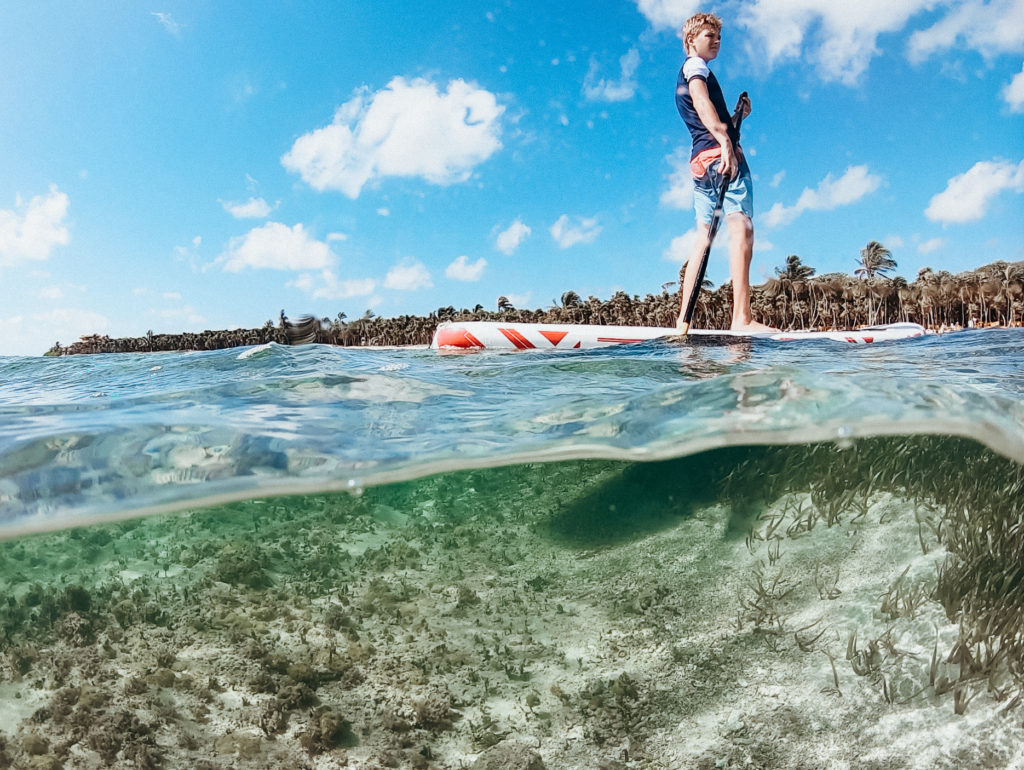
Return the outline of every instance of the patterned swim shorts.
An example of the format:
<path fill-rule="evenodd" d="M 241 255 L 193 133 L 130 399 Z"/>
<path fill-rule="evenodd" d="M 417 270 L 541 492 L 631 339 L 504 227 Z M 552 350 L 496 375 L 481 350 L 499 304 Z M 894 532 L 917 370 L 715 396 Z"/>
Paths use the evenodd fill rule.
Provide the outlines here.
<path fill-rule="evenodd" d="M 691 171 L 694 175 L 694 202 L 697 222 L 708 225 L 711 223 L 720 187 L 721 176 L 718 172 L 721 155 L 710 155 L 706 152 L 700 154 L 691 161 Z M 724 204 L 724 214 L 741 213 L 753 219 L 753 186 L 749 167 L 745 159 L 741 156 L 738 175 L 729 183 Z"/>

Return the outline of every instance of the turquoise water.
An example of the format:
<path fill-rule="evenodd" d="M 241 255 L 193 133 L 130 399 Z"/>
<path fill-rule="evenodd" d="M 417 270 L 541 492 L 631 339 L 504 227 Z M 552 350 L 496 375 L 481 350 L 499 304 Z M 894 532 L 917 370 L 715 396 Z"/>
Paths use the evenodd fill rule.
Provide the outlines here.
<path fill-rule="evenodd" d="M 1024 332 L 991 329 L 880 344 L 669 342 L 557 354 L 268 347 L 198 353 L 0 359 L 0 596 L 0 767 L 491 767 L 505 756 L 550 767 L 1007 767 L 1019 764 L 1024 657 Z"/>
<path fill-rule="evenodd" d="M 184 354 L 0 359 L 0 533 L 67 526 L 82 518 L 181 508 L 192 504 L 273 494 L 361 488 L 438 472 L 523 462 L 589 458 L 649 460 L 679 457 L 721 446 L 852 440 L 862 436 L 944 434 L 972 437 L 1011 459 L 1024 460 L 1024 335 L 1016 330 L 951 334 L 863 347 L 834 343 L 649 344 L 562 355 L 481 353 L 445 355 L 422 349 L 358 350 L 312 346 L 230 350 Z"/>

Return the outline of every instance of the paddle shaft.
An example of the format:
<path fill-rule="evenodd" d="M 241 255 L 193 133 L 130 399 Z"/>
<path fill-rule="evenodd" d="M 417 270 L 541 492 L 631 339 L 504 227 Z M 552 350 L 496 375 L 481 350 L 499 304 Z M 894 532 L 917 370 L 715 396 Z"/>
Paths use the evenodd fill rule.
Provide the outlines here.
<path fill-rule="evenodd" d="M 683 322 L 679 329 L 681 335 L 685 336 L 689 331 L 698 296 L 701 290 L 711 249 L 722 219 L 724 208 L 724 201 L 730 180 L 723 175 L 717 197 L 716 203 L 711 222 L 709 226 L 708 241 L 699 261 L 696 279 L 687 301 L 683 316 Z M 740 96 L 732 118 L 732 121 L 738 133 L 743 118 L 749 111 L 749 101 L 745 91 Z"/>

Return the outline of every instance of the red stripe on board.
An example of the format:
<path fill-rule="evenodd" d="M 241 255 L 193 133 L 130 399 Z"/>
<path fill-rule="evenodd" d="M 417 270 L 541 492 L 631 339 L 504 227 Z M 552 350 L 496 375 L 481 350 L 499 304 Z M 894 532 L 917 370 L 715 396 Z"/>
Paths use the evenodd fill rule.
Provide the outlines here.
<path fill-rule="evenodd" d="M 510 328 L 499 328 L 499 330 L 518 350 L 535 348 L 535 345 L 528 340 L 520 333 L 514 329 Z"/>
<path fill-rule="evenodd" d="M 560 342 L 567 336 L 568 332 L 564 332 L 544 330 L 539 330 L 539 333 L 551 342 L 553 347 L 557 347 Z"/>
<path fill-rule="evenodd" d="M 437 348 L 451 347 L 468 349 L 469 348 L 483 348 L 485 347 L 477 338 L 464 328 L 457 327 L 455 328 L 438 328 L 436 335 Z"/>

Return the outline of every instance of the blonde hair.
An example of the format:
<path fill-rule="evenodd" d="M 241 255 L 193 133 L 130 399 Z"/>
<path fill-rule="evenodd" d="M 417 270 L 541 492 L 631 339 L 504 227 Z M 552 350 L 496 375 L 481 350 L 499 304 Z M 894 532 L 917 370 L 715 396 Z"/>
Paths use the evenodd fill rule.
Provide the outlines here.
<path fill-rule="evenodd" d="M 684 24 L 681 30 L 684 50 L 688 51 L 690 42 L 693 38 L 706 28 L 709 28 L 720 34 L 722 27 L 722 19 L 713 13 L 697 13 L 690 17 Z"/>

